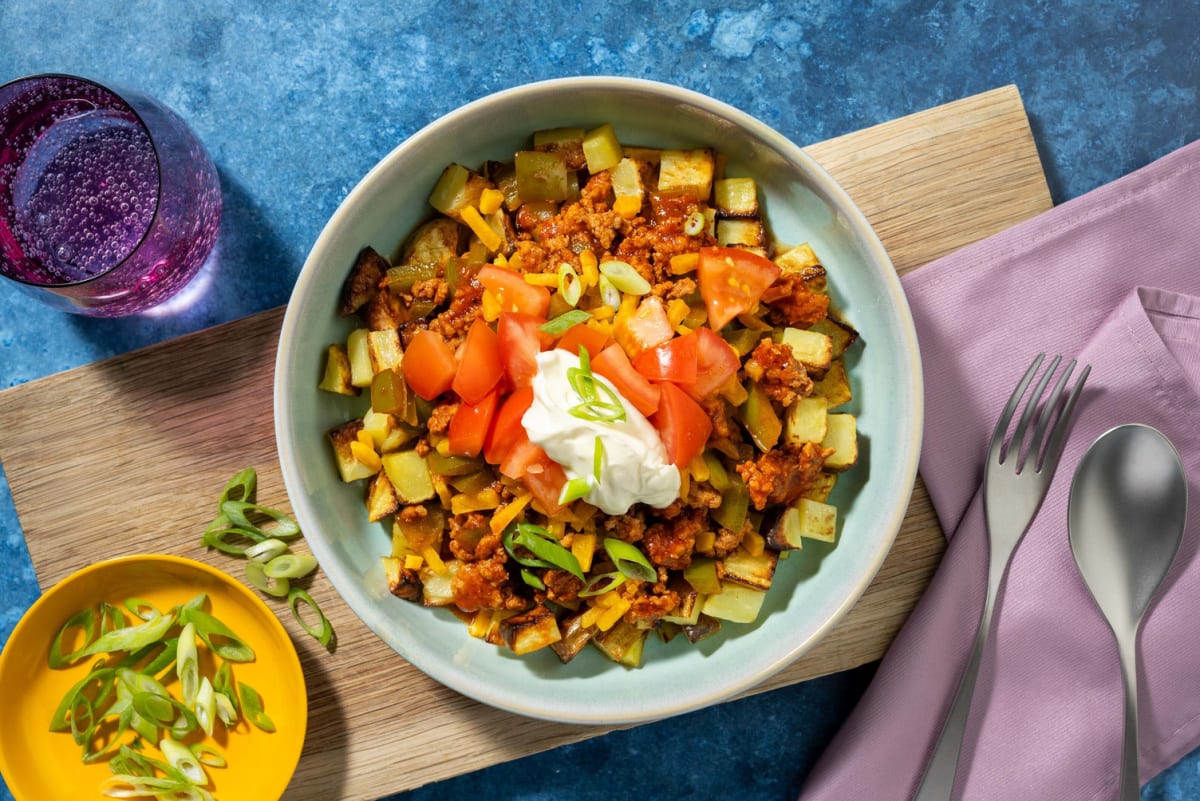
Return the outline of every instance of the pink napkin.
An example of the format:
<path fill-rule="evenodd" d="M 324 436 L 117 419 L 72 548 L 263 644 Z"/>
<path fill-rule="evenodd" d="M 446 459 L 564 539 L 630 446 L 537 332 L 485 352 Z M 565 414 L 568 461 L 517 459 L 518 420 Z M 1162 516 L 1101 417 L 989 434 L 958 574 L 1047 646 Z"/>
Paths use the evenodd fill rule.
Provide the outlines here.
<path fill-rule="evenodd" d="M 1114 797 L 1119 767 L 1123 708 L 1116 644 L 1076 569 L 1067 537 L 1067 497 L 1074 469 L 1093 439 L 1115 425 L 1136 422 L 1154 426 L 1168 436 L 1184 458 L 1192 510 L 1180 554 L 1144 621 L 1140 642 L 1140 775 L 1143 782 L 1200 745 L 1200 341 L 1200 140 L 1124 178 L 939 260 L 904 277 L 923 355 L 927 409 L 921 472 L 950 544 L 931 585 L 892 645 L 867 692 L 809 777 L 801 801 L 907 801 L 914 793 L 968 655 L 983 603 L 987 556 L 980 487 L 985 447 L 1001 408 L 1036 352 L 1059 353 L 1093 365 L 1064 453 L 1044 504 L 1014 556 L 997 602 L 992 635 L 983 658 L 958 775 L 956 799 L 1089 801 Z"/>

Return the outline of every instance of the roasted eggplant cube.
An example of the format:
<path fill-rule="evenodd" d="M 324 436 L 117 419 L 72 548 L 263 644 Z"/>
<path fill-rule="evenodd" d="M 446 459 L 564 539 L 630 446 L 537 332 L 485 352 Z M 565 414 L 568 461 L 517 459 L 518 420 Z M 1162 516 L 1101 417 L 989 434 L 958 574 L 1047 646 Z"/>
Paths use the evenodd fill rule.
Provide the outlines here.
<path fill-rule="evenodd" d="M 422 598 L 422 584 L 417 571 L 409 568 L 405 568 L 403 559 L 395 557 L 383 557 L 383 563 L 387 584 L 390 592 L 397 597 L 412 602 L 419 602 Z"/>
<path fill-rule="evenodd" d="M 504 620 L 499 627 L 501 637 L 509 648 L 518 655 L 526 654 L 560 641 L 562 637 L 556 618 L 549 610 L 541 605 L 526 612 L 515 615 Z"/>
<path fill-rule="evenodd" d="M 582 624 L 583 614 L 579 613 L 571 616 L 560 622 L 561 639 L 549 645 L 563 664 L 569 662 L 577 656 L 592 638 L 596 631 L 594 626 L 589 627 Z"/>
<path fill-rule="evenodd" d="M 388 268 L 389 264 L 380 254 L 370 247 L 365 247 L 359 253 L 348 277 L 342 289 L 340 312 L 343 316 L 351 316 L 364 307 L 377 293 Z"/>
<path fill-rule="evenodd" d="M 640 665 L 644 641 L 648 631 L 622 620 L 607 631 L 597 633 L 592 639 L 593 644 L 611 660 L 629 667 L 636 667 Z"/>

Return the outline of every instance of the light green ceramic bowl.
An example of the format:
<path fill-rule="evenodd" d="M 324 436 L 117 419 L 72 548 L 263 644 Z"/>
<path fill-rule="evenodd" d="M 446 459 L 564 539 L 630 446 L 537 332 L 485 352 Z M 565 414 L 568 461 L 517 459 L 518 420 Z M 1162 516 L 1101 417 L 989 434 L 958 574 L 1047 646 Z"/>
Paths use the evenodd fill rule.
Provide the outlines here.
<path fill-rule="evenodd" d="M 681 88 L 640 80 L 598 77 L 555 80 L 523 86 L 480 99 L 436 121 L 395 148 L 358 183 L 321 232 L 299 276 L 286 313 L 278 349 L 274 398 L 278 450 L 290 500 L 315 555 L 338 591 L 367 625 L 402 657 L 441 683 L 484 703 L 529 716 L 573 723 L 615 724 L 666 717 L 715 703 L 755 686 L 812 648 L 853 606 L 883 563 L 904 516 L 916 475 L 923 416 L 921 365 L 909 309 L 890 260 L 868 223 L 839 185 L 795 144 L 757 120 L 721 102 Z M 858 415 L 861 463 L 840 481 L 832 500 L 840 509 L 841 527 L 835 547 L 814 543 L 781 564 L 759 620 L 751 625 L 727 624 L 721 634 L 694 646 L 677 637 L 670 645 L 649 641 L 642 667 L 626 670 L 589 648 L 565 667 L 548 648 L 521 658 L 468 635 L 465 625 L 446 610 L 430 610 L 388 595 L 380 561 L 390 549 L 389 529 L 366 521 L 362 487 L 340 482 L 325 431 L 362 412 L 367 402 L 317 391 L 327 345 L 344 340 L 352 325 L 335 313 L 340 289 L 357 253 L 365 244 L 389 254 L 427 212 L 427 195 L 446 164 L 510 159 L 535 130 L 563 126 L 590 127 L 610 121 L 623 142 L 666 147 L 712 146 L 729 157 L 728 174 L 756 177 L 775 239 L 787 244 L 810 242 L 828 270 L 834 303 L 862 335 L 847 361 L 856 395 L 849 410 Z"/>

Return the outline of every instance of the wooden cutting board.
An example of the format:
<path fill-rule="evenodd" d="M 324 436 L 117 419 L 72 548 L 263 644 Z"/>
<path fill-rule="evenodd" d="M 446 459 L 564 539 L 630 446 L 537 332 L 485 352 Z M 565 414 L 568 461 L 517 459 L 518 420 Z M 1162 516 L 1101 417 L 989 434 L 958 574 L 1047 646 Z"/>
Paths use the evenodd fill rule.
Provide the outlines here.
<path fill-rule="evenodd" d="M 283 313 L 279 308 L 0 392 L 0 455 L 41 588 L 102 557 L 141 552 L 168 552 L 203 560 L 240 576 L 240 563 L 199 546 L 200 534 L 229 475 L 251 465 L 260 471 L 259 501 L 287 509 L 273 435 L 272 386 L 275 349 Z M 330 655 L 300 631 L 284 608 L 281 616 L 298 646 L 309 686 L 310 726 L 301 762 L 285 797 L 290 800 L 372 799 L 602 733 L 608 729 L 547 723 L 492 709 L 448 690 L 407 664 L 362 625 L 321 574 L 311 592 L 333 621 L 340 645 Z M 1052 207 L 1051 200 L 1018 90 L 1011 85 L 812 146 L 806 150 L 841 183 L 871 221 L 901 274 Z M 809 654 L 759 687 L 756 693 L 879 659 L 930 579 L 943 551 L 943 535 L 919 480 L 903 528 L 879 575 L 850 614 Z"/>

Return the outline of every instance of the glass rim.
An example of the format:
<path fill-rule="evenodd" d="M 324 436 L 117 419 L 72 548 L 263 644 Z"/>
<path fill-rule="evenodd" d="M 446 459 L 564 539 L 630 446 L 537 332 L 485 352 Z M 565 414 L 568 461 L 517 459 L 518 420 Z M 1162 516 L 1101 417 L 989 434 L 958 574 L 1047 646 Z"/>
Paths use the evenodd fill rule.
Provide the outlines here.
<path fill-rule="evenodd" d="M 154 155 L 156 170 L 154 210 L 144 232 L 121 260 L 103 271 L 79 280 L 51 283 L 44 283 L 29 280 L 5 271 L 2 266 L 7 260 L 0 254 L 0 276 L 30 287 L 52 291 L 58 291 L 85 286 L 108 276 L 128 263 L 147 241 L 159 218 L 162 205 L 163 181 L 163 165 L 158 143 L 142 115 L 130 101 L 128 95 L 141 93 L 105 82 L 72 74 L 51 72 L 22 76 L 0 84 L 0 94 L 13 87 L 23 83 L 53 79 L 67 79 L 90 85 L 112 95 L 132 115 L 150 143 Z M 152 104 L 160 102 L 147 95 L 140 95 Z M 11 200 L 11 187 L 8 193 Z"/>

